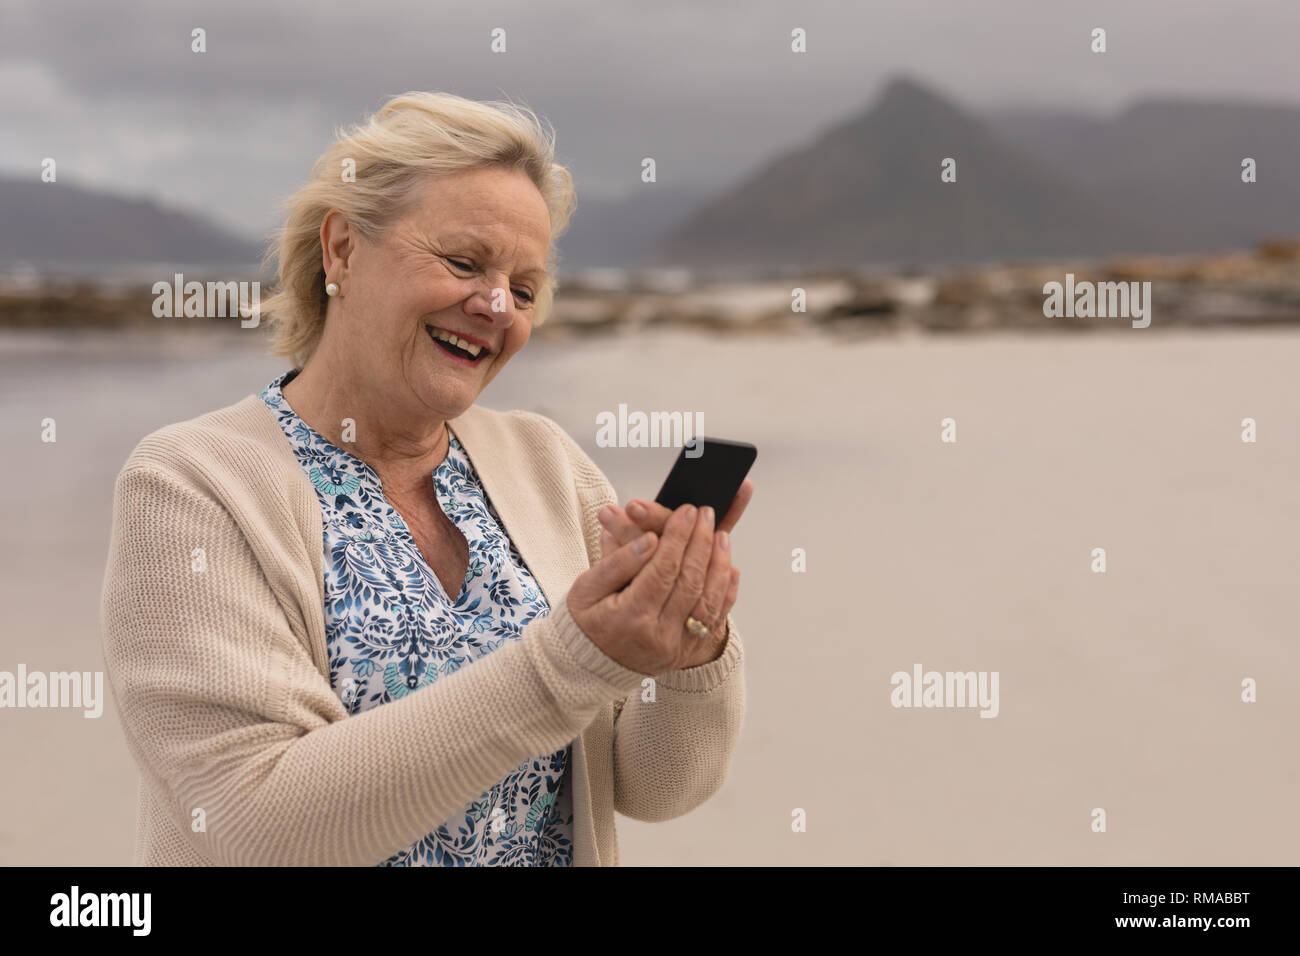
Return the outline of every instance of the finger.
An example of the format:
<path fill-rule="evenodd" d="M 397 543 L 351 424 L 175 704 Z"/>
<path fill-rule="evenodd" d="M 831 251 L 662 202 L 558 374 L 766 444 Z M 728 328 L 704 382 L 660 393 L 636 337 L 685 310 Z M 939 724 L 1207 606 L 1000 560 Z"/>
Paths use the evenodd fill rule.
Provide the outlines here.
<path fill-rule="evenodd" d="M 737 601 L 740 577 L 740 572 L 738 568 L 732 567 L 730 582 L 720 619 L 718 630 L 711 632 L 714 637 L 721 639 L 730 637 L 729 627 L 731 611 Z"/>
<path fill-rule="evenodd" d="M 658 537 L 651 533 L 644 533 L 634 541 L 622 546 L 607 554 L 576 579 L 570 589 L 570 600 L 583 609 L 591 607 L 609 595 L 614 593 L 634 579 L 656 552 Z"/>
<path fill-rule="evenodd" d="M 646 530 L 661 534 L 663 529 L 663 522 L 638 523 L 632 520 L 627 512 L 616 505 L 607 505 L 599 511 L 597 516 L 603 528 L 612 535 L 617 544 L 621 545 L 635 539 Z M 672 514 L 665 509 L 664 520 Z"/>
<path fill-rule="evenodd" d="M 598 520 L 605 532 L 609 533 L 617 545 L 625 544 L 639 536 L 643 532 L 626 515 L 624 511 L 615 504 L 610 504 L 601 508 L 597 515 Z"/>
<path fill-rule="evenodd" d="M 628 504 L 626 512 L 630 520 L 634 522 L 643 530 L 650 530 L 661 534 L 665 523 L 674 514 L 672 510 L 657 502 L 640 499 L 633 499 Z"/>
<path fill-rule="evenodd" d="M 690 615 L 705 624 L 713 634 L 719 634 L 725 617 L 723 610 L 726 597 L 732 581 L 732 568 L 728 533 L 719 531 L 713 537 L 713 549 L 702 593 Z"/>
<path fill-rule="evenodd" d="M 700 508 L 700 517 L 696 524 L 681 562 L 681 566 L 670 595 L 665 603 L 661 618 L 666 622 L 675 622 L 676 627 L 683 627 L 686 619 L 698 602 L 703 591 L 714 543 L 714 529 L 713 508 Z"/>
<path fill-rule="evenodd" d="M 731 569 L 731 578 L 729 588 L 725 597 L 722 615 L 724 621 L 730 613 L 738 598 L 738 594 L 740 578 L 740 569 L 733 566 Z"/>
<path fill-rule="evenodd" d="M 718 525 L 718 530 L 730 532 L 739 520 L 753 496 L 754 484 L 750 479 L 746 478 L 738 490 L 722 521 Z"/>
<path fill-rule="evenodd" d="M 696 523 L 697 508 L 686 503 L 678 508 L 666 525 L 654 555 L 642 572 L 635 576 L 625 592 L 630 599 L 651 609 L 658 615 L 671 593 L 680 571 L 682 559 Z"/>

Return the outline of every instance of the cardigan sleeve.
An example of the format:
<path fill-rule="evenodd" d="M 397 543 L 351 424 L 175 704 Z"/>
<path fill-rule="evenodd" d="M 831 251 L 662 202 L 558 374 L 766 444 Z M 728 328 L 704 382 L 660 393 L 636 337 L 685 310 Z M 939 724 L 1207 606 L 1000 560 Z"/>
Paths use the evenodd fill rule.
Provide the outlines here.
<path fill-rule="evenodd" d="M 350 716 L 298 637 L 246 537 L 224 505 L 170 471 L 127 463 L 115 485 L 113 527 L 100 609 L 107 673 L 129 748 L 178 834 L 206 859 L 225 865 L 376 865 L 446 820 L 530 756 L 558 749 L 573 741 L 606 703 L 620 698 L 645 677 L 608 658 L 575 624 L 563 602 L 525 628 L 526 636 L 404 698 Z M 202 547 L 202 571 L 192 561 Z"/>
<path fill-rule="evenodd" d="M 722 787 L 742 728 L 744 705 L 743 645 L 733 618 L 728 615 L 729 635 L 726 648 L 719 659 L 697 667 L 670 670 L 655 677 L 654 701 L 638 687 L 615 704 L 614 750 L 615 810 L 631 818 L 652 823 L 681 816 L 702 804 Z M 613 485 L 570 436 L 552 421 L 574 464 L 590 561 L 599 560 L 599 512 L 606 504 L 619 504 Z"/>

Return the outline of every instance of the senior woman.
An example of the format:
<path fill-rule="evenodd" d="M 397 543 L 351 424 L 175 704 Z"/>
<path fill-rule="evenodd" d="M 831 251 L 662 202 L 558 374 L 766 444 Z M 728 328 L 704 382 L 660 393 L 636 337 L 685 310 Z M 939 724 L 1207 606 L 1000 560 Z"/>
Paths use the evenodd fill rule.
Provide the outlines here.
<path fill-rule="evenodd" d="M 102 609 L 107 670 L 130 748 L 142 771 L 136 862 L 148 864 L 451 865 L 618 865 L 614 812 L 644 821 L 665 821 L 697 807 L 722 785 L 741 728 L 744 693 L 741 641 L 729 614 L 739 591 L 728 535 L 753 492 L 748 481 L 721 522 L 707 510 L 632 502 L 622 509 L 607 478 L 557 424 L 535 413 L 493 411 L 474 403 L 550 311 L 556 238 L 575 204 L 570 175 L 554 161 L 551 136 L 525 108 L 414 92 L 396 98 L 328 149 L 289 206 L 275 246 L 282 289 L 266 303 L 276 354 L 294 357 L 293 368 L 233 405 L 158 430 L 139 442 L 119 475 Z"/>

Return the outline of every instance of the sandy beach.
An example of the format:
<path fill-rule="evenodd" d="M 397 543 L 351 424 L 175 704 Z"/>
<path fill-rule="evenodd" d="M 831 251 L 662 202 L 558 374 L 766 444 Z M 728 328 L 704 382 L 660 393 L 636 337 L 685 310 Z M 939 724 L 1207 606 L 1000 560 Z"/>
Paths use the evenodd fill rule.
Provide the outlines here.
<path fill-rule="evenodd" d="M 1113 865 L 1294 865 L 1300 858 L 1300 757 L 1294 739 L 1300 719 L 1300 495 L 1300 330 L 1163 330 L 1156 328 L 1091 334 L 908 336 L 849 342 L 818 335 L 718 338 L 686 332 L 550 340 L 537 337 L 483 394 L 482 405 L 536 410 L 557 420 L 608 474 L 623 498 L 655 495 L 675 450 L 597 448 L 596 414 L 619 408 L 702 413 L 706 434 L 756 443 L 755 499 L 735 535 L 735 558 L 744 575 L 735 615 L 745 646 L 748 707 L 743 740 L 723 791 L 687 817 L 654 826 L 618 818 L 624 864 Z M 114 478 L 135 442 L 152 429 L 227 404 L 259 389 L 288 364 L 260 353 L 260 338 L 5 334 L 0 340 L 0 433 L 7 451 L 0 578 L 5 609 L 0 670 L 103 670 L 98 617 Z M 0 864 L 129 865 L 134 842 L 138 776 L 110 700 L 97 720 L 74 710 L 0 710 Z M 975 709 L 892 707 L 891 674 L 924 670 L 999 672 L 998 716 L 982 720 Z M 57 420 L 57 443 L 39 440 L 44 418 Z M 1255 419 L 1259 440 L 1242 443 L 1241 420 Z M 955 419 L 957 442 L 940 442 L 942 419 Z M 1241 702 L 1245 678 L 1258 682 L 1258 702 Z M 807 811 L 807 833 L 790 831 L 794 809 Z M 1093 548 L 1106 549 L 1107 572 L 1092 572 Z M 1107 832 L 1092 832 L 1093 808 L 1105 808 Z M 807 572 L 791 571 L 794 548 L 807 552 Z"/>

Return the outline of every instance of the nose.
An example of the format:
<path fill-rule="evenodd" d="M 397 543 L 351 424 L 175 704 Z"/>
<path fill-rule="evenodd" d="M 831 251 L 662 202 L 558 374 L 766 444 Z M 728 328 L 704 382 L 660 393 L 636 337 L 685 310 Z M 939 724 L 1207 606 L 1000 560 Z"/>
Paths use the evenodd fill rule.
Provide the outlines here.
<path fill-rule="evenodd" d="M 516 308 L 508 277 L 503 274 L 485 275 L 482 285 L 476 288 L 466 301 L 466 309 L 469 314 L 479 316 L 489 321 L 492 326 L 504 329 L 512 325 L 516 317 Z"/>

